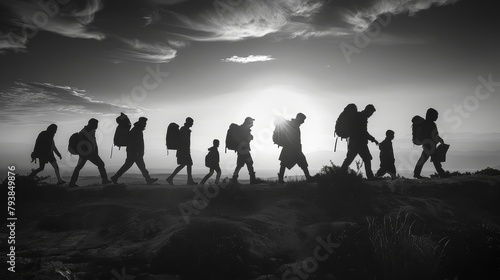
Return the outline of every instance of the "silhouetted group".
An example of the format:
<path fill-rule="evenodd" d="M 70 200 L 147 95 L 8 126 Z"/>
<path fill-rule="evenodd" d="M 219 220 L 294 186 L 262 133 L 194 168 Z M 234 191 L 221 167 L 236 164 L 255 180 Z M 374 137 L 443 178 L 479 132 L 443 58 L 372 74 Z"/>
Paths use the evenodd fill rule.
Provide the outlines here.
<path fill-rule="evenodd" d="M 396 133 L 390 129 L 386 131 L 386 137 L 380 144 L 368 131 L 368 119 L 377 111 L 373 105 L 369 104 L 360 113 L 356 109 L 349 124 L 348 149 L 346 156 L 340 169 L 342 173 L 347 173 L 349 167 L 358 154 L 364 163 L 367 180 L 373 180 L 389 173 L 392 179 L 397 178 L 394 153 L 392 143 Z M 97 166 L 103 184 L 118 183 L 118 179 L 135 163 L 141 172 L 148 185 L 155 183 L 159 179 L 150 177 L 144 161 L 145 146 L 143 133 L 147 124 L 147 118 L 141 116 L 129 132 L 130 120 L 128 123 L 126 145 L 127 156 L 125 162 L 109 181 L 103 160 L 99 156 L 95 133 L 98 126 L 98 120 L 92 118 L 84 128 L 74 136 L 80 141 L 74 145 L 79 157 L 78 162 L 72 174 L 68 187 L 75 187 L 81 170 L 88 160 Z M 313 179 L 309 172 L 307 160 L 302 150 L 300 126 L 305 122 L 306 116 L 302 113 L 298 113 L 295 118 L 285 121 L 281 127 L 280 136 L 284 140 L 274 140 L 278 145 L 283 147 L 279 157 L 280 167 L 278 174 L 278 183 L 283 184 L 285 171 L 297 165 L 303 170 L 306 180 L 312 183 Z M 428 108 L 425 119 L 421 118 L 418 124 L 413 127 L 413 142 L 417 145 L 422 145 L 422 152 L 414 170 L 414 178 L 422 179 L 421 172 L 424 164 L 430 157 L 440 177 L 446 177 L 447 173 L 443 170 L 441 162 L 437 155 L 438 143 L 447 146 L 439 135 L 435 122 L 438 117 L 438 112 L 432 108 Z M 232 176 L 232 182 L 237 183 L 239 172 L 246 164 L 250 178 L 250 184 L 257 184 L 251 151 L 250 144 L 253 139 L 251 132 L 255 119 L 247 117 L 241 125 L 232 124 L 226 136 L 226 147 L 235 151 L 237 155 L 236 166 Z M 34 150 L 31 155 L 32 162 L 39 158 L 39 168 L 33 171 L 29 176 L 34 176 L 43 170 L 46 163 L 50 163 L 54 168 L 59 184 L 66 183 L 61 177 L 54 153 L 62 160 L 61 154 L 56 147 L 54 141 L 54 136 L 57 131 L 57 125 L 51 124 L 47 129 L 39 134 L 36 140 Z M 196 185 L 192 173 L 193 161 L 191 155 L 191 128 L 194 124 L 194 120 L 189 116 L 182 127 L 178 131 L 178 142 L 176 146 L 177 168 L 165 179 L 171 186 L 175 177 L 185 166 L 187 170 L 187 185 Z M 220 141 L 215 138 L 205 158 L 205 166 L 210 170 L 199 184 L 203 185 L 216 172 L 215 184 L 219 184 L 221 175 L 219 149 Z M 380 167 L 374 176 L 372 171 L 371 160 L 373 159 L 368 146 L 369 140 L 379 146 L 380 152 Z"/>

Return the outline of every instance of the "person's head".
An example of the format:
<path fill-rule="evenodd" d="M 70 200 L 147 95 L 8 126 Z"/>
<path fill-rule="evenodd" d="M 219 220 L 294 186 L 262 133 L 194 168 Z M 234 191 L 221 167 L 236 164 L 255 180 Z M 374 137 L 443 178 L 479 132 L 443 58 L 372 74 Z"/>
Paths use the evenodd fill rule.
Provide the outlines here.
<path fill-rule="evenodd" d="M 143 129 L 144 130 L 146 126 L 147 122 L 148 119 L 145 117 L 140 117 L 138 121 L 133 125 Z"/>
<path fill-rule="evenodd" d="M 193 126 L 194 122 L 194 121 L 191 117 L 187 117 L 185 121 L 185 124 L 184 125 L 189 128 Z"/>
<path fill-rule="evenodd" d="M 302 113 L 298 113 L 295 118 L 295 119 L 299 124 L 303 124 L 306 118 L 306 116 Z"/>
<path fill-rule="evenodd" d="M 373 115 L 373 114 L 376 110 L 374 106 L 375 105 L 369 104 L 365 107 L 365 108 L 363 112 L 365 113 L 367 117 L 369 117 Z"/>
<path fill-rule="evenodd" d="M 246 117 L 243 124 L 241 125 L 245 126 L 252 127 L 255 120 L 256 119 L 254 119 L 250 117 Z"/>
<path fill-rule="evenodd" d="M 220 143 L 221 142 L 217 139 L 214 139 L 213 142 L 213 146 L 215 147 L 219 147 Z"/>
<path fill-rule="evenodd" d="M 98 128 L 98 120 L 94 118 L 91 118 L 88 122 L 88 123 L 87 127 L 91 129 L 92 130 L 94 130 Z"/>
<path fill-rule="evenodd" d="M 395 135 L 394 131 L 390 130 L 387 130 L 386 133 L 386 138 L 391 140 L 394 139 L 394 135 Z"/>
<path fill-rule="evenodd" d="M 429 108 L 426 113 L 426 120 L 435 121 L 437 120 L 438 116 L 438 114 L 437 110 L 433 109 L 434 108 Z"/>
<path fill-rule="evenodd" d="M 50 134 L 55 134 L 57 130 L 57 126 L 56 124 L 52 124 L 47 127 L 47 132 L 52 133 Z"/>

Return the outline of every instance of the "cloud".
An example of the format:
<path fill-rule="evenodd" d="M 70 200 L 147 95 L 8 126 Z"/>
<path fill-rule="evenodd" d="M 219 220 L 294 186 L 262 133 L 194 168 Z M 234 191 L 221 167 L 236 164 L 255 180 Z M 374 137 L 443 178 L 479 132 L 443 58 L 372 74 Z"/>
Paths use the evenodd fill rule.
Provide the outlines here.
<path fill-rule="evenodd" d="M 27 35 L 21 36 L 11 33 L 3 35 L 0 36 L 0 54 L 4 54 L 7 50 L 13 50 L 16 52 L 20 52 L 18 51 L 25 52 L 26 50 L 26 45 L 27 39 L 28 41 Z"/>
<path fill-rule="evenodd" d="M 16 82 L 14 86 L 5 90 L 0 92 L 0 96 L 2 100 L 0 104 L 0 119 L 15 123 L 31 123 L 50 116 L 66 116 L 71 117 L 77 115 L 109 115 L 110 113 L 123 112 L 133 114 L 138 113 L 144 109 L 140 108 L 132 108 L 127 106 L 114 104 L 110 102 L 99 101 L 85 91 L 69 86 L 59 86 L 48 83 L 20 82 Z"/>
<path fill-rule="evenodd" d="M 172 46 L 178 49 L 183 48 L 189 46 L 189 41 L 170 40 L 168 40 L 168 43 Z"/>
<path fill-rule="evenodd" d="M 246 39 L 263 37 L 269 34 L 278 32 L 291 22 L 293 17 L 308 18 L 319 12 L 326 2 L 322 0 L 313 1 L 305 0 L 280 0 L 270 1 L 264 0 L 242 1 L 218 0 L 213 3 L 214 8 L 203 12 L 199 19 L 192 19 L 182 15 L 176 14 L 178 19 L 186 28 L 203 33 L 200 35 L 185 35 L 188 39 L 198 41 L 237 41 Z"/>
<path fill-rule="evenodd" d="M 123 59 L 127 60 L 143 62 L 152 63 L 165 63 L 171 60 L 176 57 L 177 51 L 170 47 L 165 44 L 159 43 L 155 44 L 151 44 L 143 42 L 137 39 L 120 39 L 129 49 L 119 49 L 119 51 L 116 55 L 118 59 Z"/>
<path fill-rule="evenodd" d="M 383 14 L 390 14 L 395 15 L 407 13 L 411 16 L 422 10 L 426 10 L 430 8 L 434 5 L 440 6 L 453 4 L 460 0 L 400 0 L 396 1 L 388 0 L 378 0 L 371 7 L 354 12 L 350 11 L 345 12 L 343 16 L 345 22 L 351 25 L 354 32 L 365 32 L 371 25 L 375 21 Z"/>
<path fill-rule="evenodd" d="M 246 57 L 233 56 L 229 58 L 222 59 L 222 61 L 227 62 L 243 63 L 243 64 L 255 62 L 262 62 L 274 60 L 276 59 L 271 57 L 272 56 L 264 55 L 251 55 Z"/>
<path fill-rule="evenodd" d="M 34 37 L 38 31 L 46 31 L 55 33 L 67 37 L 89 39 L 101 40 L 105 38 L 105 34 L 92 28 L 90 24 L 94 21 L 95 14 L 103 8 L 101 0 L 69 1 L 64 4 L 60 4 L 55 1 L 34 1 L 6 1 L 2 4 L 14 13 L 4 20 L 13 30 L 10 35 L 12 41 L 9 46 L 5 43 L 0 44 L 0 50 L 12 48 L 21 49 L 25 49 L 28 42 L 28 38 Z"/>

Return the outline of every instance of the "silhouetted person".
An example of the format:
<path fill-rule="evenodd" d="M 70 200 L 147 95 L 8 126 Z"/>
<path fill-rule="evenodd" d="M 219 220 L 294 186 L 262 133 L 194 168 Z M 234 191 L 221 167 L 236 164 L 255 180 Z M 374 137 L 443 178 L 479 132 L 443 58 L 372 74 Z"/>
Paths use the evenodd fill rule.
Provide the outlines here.
<path fill-rule="evenodd" d="M 391 130 L 386 130 L 386 138 L 379 144 L 380 154 L 380 167 L 376 174 L 377 177 L 381 177 L 387 173 L 389 173 L 392 179 L 396 179 L 396 172 L 395 161 L 392 142 L 394 138 L 395 133 Z"/>
<path fill-rule="evenodd" d="M 150 185 L 157 181 L 157 178 L 151 178 L 147 169 L 144 162 L 144 150 L 145 152 L 144 143 L 143 132 L 145 129 L 147 122 L 147 118 L 143 117 L 140 117 L 128 134 L 127 149 L 127 157 L 123 165 L 111 179 L 113 183 L 117 184 L 118 179 L 135 163 L 141 172 L 146 181 L 147 184 Z"/>
<path fill-rule="evenodd" d="M 79 149 L 82 149 L 79 152 L 79 159 L 76 167 L 75 168 L 68 186 L 71 187 L 77 187 L 76 182 L 78 178 L 80 170 L 83 168 L 87 161 L 91 162 L 97 166 L 102 180 L 102 184 L 107 184 L 113 182 L 108 179 L 104 163 L 98 154 L 98 147 L 97 142 L 95 136 L 95 132 L 98 127 L 98 120 L 93 118 L 88 121 L 88 123 L 79 133 L 80 138 L 83 144 L 79 144 Z"/>
<path fill-rule="evenodd" d="M 372 104 L 368 104 L 362 112 L 358 112 L 353 122 L 353 126 L 352 128 L 351 135 L 349 138 L 348 151 L 345 159 L 341 167 L 341 171 L 347 173 L 348 168 L 358 154 L 359 154 L 362 159 L 364 163 L 367 178 L 370 180 L 375 179 L 371 168 L 371 164 L 372 156 L 370 153 L 368 146 L 368 140 L 377 144 L 378 145 L 377 140 L 367 131 L 368 118 L 371 117 L 376 110 Z"/>
<path fill-rule="evenodd" d="M 250 184 L 256 184 L 256 178 L 253 166 L 253 160 L 250 153 L 251 149 L 250 147 L 250 143 L 253 139 L 253 135 L 251 133 L 251 127 L 253 127 L 254 119 L 250 117 L 246 117 L 244 123 L 240 126 L 241 132 L 241 138 L 242 140 L 239 145 L 237 152 L 237 164 L 233 174 L 232 181 L 235 183 L 237 183 L 239 172 L 244 165 L 246 165 L 250 176 Z"/>
<path fill-rule="evenodd" d="M 45 164 L 49 163 L 53 166 L 58 182 L 57 184 L 63 184 L 66 182 L 61 178 L 59 169 L 54 153 L 61 159 L 63 158 L 55 145 L 54 138 L 55 134 L 57 131 L 57 124 L 52 124 L 44 131 L 40 132 L 36 140 L 36 141 L 33 153 L 31 155 L 33 163 L 37 157 L 39 160 L 39 168 L 33 171 L 28 177 L 32 177 L 44 170 Z"/>
<path fill-rule="evenodd" d="M 195 185 L 198 183 L 193 181 L 192 174 L 192 168 L 193 162 L 191 157 L 190 148 L 190 140 L 191 132 L 190 128 L 193 126 L 194 122 L 193 118 L 187 117 L 184 126 L 179 129 L 180 141 L 176 154 L 178 166 L 170 176 L 166 180 L 169 184 L 173 185 L 173 179 L 177 173 L 181 170 L 186 166 L 187 168 L 187 173 L 188 177 L 187 184 L 190 185 Z"/>
<path fill-rule="evenodd" d="M 298 113 L 295 119 L 292 119 L 288 124 L 286 133 L 288 140 L 281 151 L 279 159 L 281 162 L 280 170 L 278 175 L 279 183 L 284 183 L 283 177 L 284 179 L 285 168 L 291 169 L 297 164 L 303 171 L 307 181 L 312 181 L 308 168 L 308 164 L 305 156 L 302 151 L 301 138 L 300 126 L 305 122 L 306 116 L 302 113 Z"/>
<path fill-rule="evenodd" d="M 436 150 L 437 143 L 445 144 L 443 139 L 439 135 L 437 127 L 435 123 L 438 117 L 438 113 L 434 108 L 429 108 L 426 113 L 426 118 L 422 125 L 422 140 L 423 138 L 422 145 L 423 150 L 421 156 L 417 162 L 414 171 L 414 177 L 418 179 L 422 179 L 421 173 L 423 166 L 430 156 L 431 158 Z M 447 173 L 443 170 L 441 162 L 436 159 L 433 163 L 437 172 L 441 178 L 447 177 Z"/>
<path fill-rule="evenodd" d="M 205 161 L 205 165 L 209 168 L 209 173 L 204 177 L 200 183 L 202 185 L 213 175 L 214 171 L 217 173 L 216 177 L 215 184 L 219 184 L 219 182 L 221 174 L 221 169 L 219 164 L 220 160 L 218 149 L 220 142 L 218 139 L 214 139 L 213 142 L 213 146 L 209 148 L 209 152 L 206 157 Z"/>

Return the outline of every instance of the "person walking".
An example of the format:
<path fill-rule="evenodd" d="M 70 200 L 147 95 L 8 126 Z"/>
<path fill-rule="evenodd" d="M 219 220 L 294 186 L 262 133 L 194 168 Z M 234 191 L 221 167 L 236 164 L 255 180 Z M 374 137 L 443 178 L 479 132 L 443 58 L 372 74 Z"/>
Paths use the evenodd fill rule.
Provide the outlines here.
<path fill-rule="evenodd" d="M 31 155 L 32 161 L 30 162 L 36 161 L 37 157 L 39 161 L 39 168 L 33 171 L 28 177 L 32 177 L 36 176 L 39 172 L 43 171 L 46 163 L 50 163 L 53 167 L 58 181 L 57 184 L 60 185 L 66 183 L 61 177 L 59 167 L 55 158 L 54 153 L 62 160 L 62 157 L 56 146 L 54 141 L 54 137 L 57 131 L 57 124 L 50 124 L 45 131 L 40 132 L 36 140 L 34 150 Z"/>
<path fill-rule="evenodd" d="M 251 150 L 250 143 L 253 139 L 253 135 L 251 133 L 251 128 L 253 127 L 255 119 L 248 117 L 246 117 L 242 125 L 240 125 L 240 137 L 241 137 L 237 151 L 237 164 L 233 174 L 232 181 L 234 183 L 238 183 L 239 172 L 244 165 L 246 165 L 249 173 L 250 179 L 250 184 L 257 184 L 256 177 L 253 165 L 253 160 L 250 152 Z"/>
<path fill-rule="evenodd" d="M 291 120 L 287 123 L 285 132 L 287 139 L 280 154 L 279 159 L 281 161 L 280 165 L 280 169 L 278 175 L 278 182 L 284 185 L 284 174 L 286 168 L 290 169 L 297 165 L 302 169 L 306 178 L 308 182 L 314 181 L 309 172 L 308 168 L 308 164 L 305 156 L 302 151 L 300 126 L 305 122 L 306 116 L 302 113 L 298 113 L 295 118 Z"/>
<path fill-rule="evenodd" d="M 219 144 L 220 146 L 220 142 L 218 139 L 214 139 L 213 142 L 213 146 L 209 148 L 209 152 L 206 156 L 205 160 L 205 164 L 209 169 L 209 173 L 204 177 L 200 183 L 202 185 L 204 185 L 207 180 L 213 175 L 214 171 L 217 173 L 215 181 L 215 184 L 219 184 L 219 182 L 221 174 L 221 170 L 219 162 L 220 162 L 220 156 L 218 150 Z"/>
<path fill-rule="evenodd" d="M 396 178 L 396 174 L 395 159 L 393 149 L 392 141 L 395 135 L 394 131 L 390 130 L 386 130 L 386 138 L 379 144 L 380 154 L 380 167 L 376 174 L 377 177 L 381 177 L 387 173 L 391 176 L 392 180 Z"/>
<path fill-rule="evenodd" d="M 187 177 L 188 175 L 187 184 L 190 185 L 195 185 L 198 183 L 193 180 L 192 173 L 192 168 L 193 162 L 191 157 L 190 146 L 191 132 L 190 128 L 194 125 L 194 121 L 191 117 L 187 117 L 185 121 L 184 126 L 179 129 L 179 146 L 176 153 L 177 160 L 178 166 L 173 172 L 166 180 L 170 185 L 174 185 L 173 180 L 177 173 L 181 171 L 185 167 L 187 167 Z"/>
<path fill-rule="evenodd" d="M 79 133 L 80 141 L 78 145 L 79 149 L 79 159 L 71 178 L 68 187 L 79 187 L 76 184 L 81 170 L 85 165 L 88 160 L 97 166 L 102 180 L 102 184 L 108 184 L 113 182 L 108 179 L 104 163 L 98 153 L 98 147 L 95 135 L 96 130 L 98 127 L 98 120 L 93 118 L 88 121 L 88 123 Z"/>
<path fill-rule="evenodd" d="M 351 135 L 349 138 L 348 151 L 345 159 L 341 167 L 341 172 L 347 173 L 348 168 L 358 154 L 362 158 L 365 168 L 366 176 L 368 180 L 375 180 L 371 166 L 372 155 L 370 153 L 368 146 L 368 141 L 373 142 L 378 145 L 378 141 L 369 133 L 367 128 L 368 120 L 373 114 L 376 110 L 372 104 L 368 104 L 363 111 L 357 113 L 353 121 Z"/>
<path fill-rule="evenodd" d="M 127 149 L 126 148 L 127 156 L 125 162 L 122 167 L 118 170 L 116 174 L 110 178 L 113 183 L 117 184 L 118 179 L 135 163 L 141 172 L 146 181 L 147 184 L 150 185 L 157 181 L 157 178 L 151 178 L 147 169 L 146 168 L 144 160 L 144 154 L 145 150 L 143 132 L 145 130 L 147 123 L 147 118 L 143 117 L 140 117 L 128 134 Z"/>
<path fill-rule="evenodd" d="M 416 164 L 414 171 L 414 178 L 422 179 L 421 172 L 424 165 L 431 156 L 431 160 L 436 150 L 437 145 L 440 143 L 445 146 L 444 140 L 440 137 L 435 121 L 438 119 L 438 111 L 432 108 L 429 108 L 426 113 L 426 116 L 421 128 L 422 136 L 422 146 L 423 150 L 419 159 Z M 438 160 L 432 160 L 435 168 L 440 177 L 443 178 L 447 177 L 447 174 L 442 167 L 442 163 Z"/>

